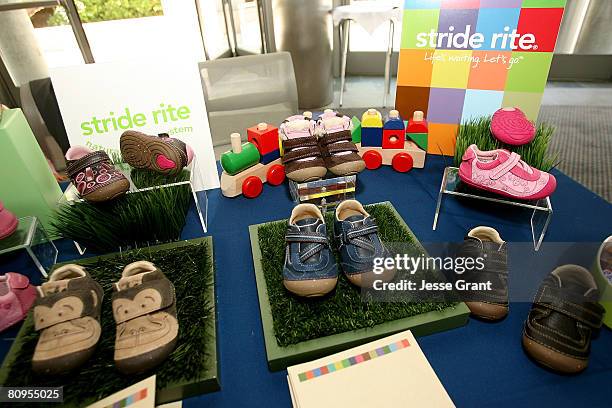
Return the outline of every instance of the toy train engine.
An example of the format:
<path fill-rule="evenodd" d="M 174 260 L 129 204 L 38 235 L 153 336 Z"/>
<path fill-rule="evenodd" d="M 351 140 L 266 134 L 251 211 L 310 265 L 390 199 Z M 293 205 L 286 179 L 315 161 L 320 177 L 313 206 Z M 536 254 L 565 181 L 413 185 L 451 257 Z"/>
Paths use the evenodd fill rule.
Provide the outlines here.
<path fill-rule="evenodd" d="M 234 197 L 241 194 L 248 198 L 255 198 L 261 194 L 264 182 L 274 186 L 282 184 L 285 178 L 284 166 L 281 164 L 278 135 L 278 128 L 265 123 L 261 123 L 247 130 L 248 141 L 242 144 L 240 133 L 232 133 L 230 137 L 232 149 L 222 154 L 220 162 L 223 169 L 221 177 L 221 190 L 223 195 L 227 197 Z"/>
<path fill-rule="evenodd" d="M 426 151 L 411 137 L 413 133 L 417 139 L 423 140 L 422 126 L 413 128 L 419 131 L 407 134 L 406 125 L 397 110 L 391 110 L 384 121 L 380 112 L 375 109 L 368 109 L 362 116 L 361 121 L 356 117 L 351 118 L 353 122 L 352 137 L 368 169 L 372 170 L 378 168 L 382 165 L 391 165 L 397 172 L 409 172 L 413 167 L 420 168 L 424 167 Z M 423 113 L 420 111 L 420 125 L 423 120 Z M 425 130 L 424 137 L 426 146 L 427 135 Z"/>

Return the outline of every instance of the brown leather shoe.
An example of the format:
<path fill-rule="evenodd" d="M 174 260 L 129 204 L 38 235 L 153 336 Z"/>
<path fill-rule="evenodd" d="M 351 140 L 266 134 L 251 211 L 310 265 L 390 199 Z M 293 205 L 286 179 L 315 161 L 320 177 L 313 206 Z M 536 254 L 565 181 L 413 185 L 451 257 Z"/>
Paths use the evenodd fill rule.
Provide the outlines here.
<path fill-rule="evenodd" d="M 47 282 L 38 287 L 38 296 L 34 308 L 34 319 L 35 329 L 41 333 L 32 358 L 32 369 L 38 373 L 48 375 L 63 374 L 79 367 L 89 359 L 93 353 L 101 335 L 100 314 L 103 292 L 99 284 L 93 280 L 80 265 L 69 264 L 54 270 Z"/>
<path fill-rule="evenodd" d="M 83 199 L 90 202 L 101 202 L 111 200 L 126 193 L 130 189 L 130 184 L 126 177 L 118 170 L 114 167 L 108 155 L 103 151 L 92 151 L 86 147 L 82 146 L 76 146 L 70 148 L 66 154 L 67 164 L 66 171 L 72 182 Z"/>
<path fill-rule="evenodd" d="M 157 136 L 148 135 L 138 131 L 131 130 L 127 130 L 120 136 L 120 148 L 122 156 L 126 163 L 135 168 L 152 170 L 163 174 L 172 175 L 178 174 L 182 169 L 190 164 L 193 158 L 194 153 L 190 147 L 179 139 L 173 138 L 164 133 Z"/>
<path fill-rule="evenodd" d="M 287 178 L 296 182 L 303 182 L 317 180 L 325 176 L 327 170 L 318 145 L 316 136 L 306 136 L 293 139 L 282 140 L 283 150 L 282 162 L 285 167 L 285 173 Z"/>
<path fill-rule="evenodd" d="M 599 303 L 599 294 L 596 283 L 589 271 L 580 266 L 571 264 L 558 267 L 545 278 L 536 295 L 524 327 L 522 342 L 525 350 L 532 358 L 541 364 L 556 371 L 567 373 L 577 373 L 587 368 L 591 345 L 592 334 L 601 327 L 603 315 L 605 311 Z"/>
<path fill-rule="evenodd" d="M 357 174 L 365 168 L 365 163 L 359 154 L 356 146 L 352 141 L 352 120 L 347 116 L 329 109 L 328 108 L 319 118 L 317 122 L 317 132 L 320 136 L 319 140 L 319 144 L 324 161 L 327 169 L 337 176 L 345 176 Z"/>
<path fill-rule="evenodd" d="M 126 266 L 119 281 L 115 284 L 112 305 L 113 313 L 117 326 L 114 358 L 117 369 L 126 374 L 145 371 L 154 367 L 163 362 L 174 349 L 178 338 L 179 325 L 176 316 L 176 299 L 174 286 L 154 264 L 146 261 L 139 261 Z"/>
<path fill-rule="evenodd" d="M 358 153 L 358 148 L 352 141 L 352 136 L 350 130 L 344 130 L 339 132 L 323 135 L 319 140 L 320 147 L 326 167 L 329 171 L 338 176 L 345 176 L 357 174 L 365 169 L 365 163 Z"/>

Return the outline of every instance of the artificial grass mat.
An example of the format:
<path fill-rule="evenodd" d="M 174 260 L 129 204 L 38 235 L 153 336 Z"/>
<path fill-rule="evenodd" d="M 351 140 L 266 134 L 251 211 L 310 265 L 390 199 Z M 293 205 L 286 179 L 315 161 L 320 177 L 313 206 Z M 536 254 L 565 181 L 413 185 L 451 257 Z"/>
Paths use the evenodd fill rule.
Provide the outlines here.
<path fill-rule="evenodd" d="M 136 248 L 179 240 L 191 201 L 191 186 L 184 184 L 127 194 L 111 201 L 99 203 L 77 202 L 60 204 L 55 211 L 51 224 L 53 234 L 78 242 L 81 246 L 98 253 L 114 252 L 121 248 Z M 130 174 L 133 183 L 140 189 L 174 183 L 189 181 L 191 172 L 184 170 L 176 176 L 168 176 L 145 170 L 131 169 Z"/>
<path fill-rule="evenodd" d="M 374 326 L 385 322 L 414 316 L 432 311 L 439 311 L 455 306 L 456 302 L 440 301 L 429 301 L 415 298 L 411 300 L 405 298 L 401 301 L 391 302 L 365 302 L 359 287 L 352 285 L 344 275 L 340 272 L 336 289 L 326 296 L 319 298 L 300 298 L 289 293 L 283 285 L 282 271 L 285 254 L 285 236 L 287 220 L 263 224 L 257 228 L 258 239 L 262 257 L 261 262 L 271 309 L 275 337 L 278 345 L 284 347 L 305 341 L 345 332 Z M 424 252 L 417 239 L 399 218 L 389 204 L 375 204 L 364 207 L 376 219 L 381 240 L 386 243 L 403 243 L 402 250 L 407 253 L 418 254 Z M 333 241 L 333 212 L 329 212 L 324 215 L 328 233 L 334 249 L 337 245 Z M 441 276 L 429 276 L 429 281 L 440 280 Z"/>
<path fill-rule="evenodd" d="M 64 405 L 84 406 L 109 395 L 156 373 L 157 390 L 172 384 L 199 380 L 208 365 L 206 360 L 211 358 L 206 352 L 214 341 L 214 300 L 209 299 L 213 276 L 212 246 L 210 238 L 193 243 L 177 245 L 169 244 L 163 249 L 147 248 L 92 259 L 81 262 L 90 274 L 104 289 L 101 319 L 102 331 L 101 339 L 93 356 L 80 370 L 61 377 L 41 377 L 30 371 L 31 359 L 39 334 L 33 330 L 31 312 L 16 342 L 22 340 L 21 346 L 17 350 L 11 365 L 2 367 L 0 382 L 3 386 L 44 386 L 49 387 L 64 386 Z M 175 286 L 177 302 L 177 316 L 179 323 L 179 336 L 176 348 L 162 364 L 148 372 L 137 375 L 124 375 L 115 369 L 113 359 L 116 327 L 111 310 L 112 284 L 118 280 L 125 265 L 138 260 L 149 260 L 159 267 Z"/>
<path fill-rule="evenodd" d="M 491 120 L 490 115 L 469 120 L 461 125 L 457 136 L 454 159 L 455 166 L 459 167 L 464 153 L 471 144 L 476 144 L 480 150 L 486 151 L 498 149 L 504 149 L 515 152 L 521 156 L 521 159 L 531 166 L 543 171 L 550 171 L 557 163 L 558 158 L 556 154 L 548 152 L 548 148 L 555 128 L 547 124 L 539 124 L 536 128 L 536 134 L 534 138 L 530 143 L 520 146 L 513 146 L 502 143 L 492 135 L 490 130 Z"/>

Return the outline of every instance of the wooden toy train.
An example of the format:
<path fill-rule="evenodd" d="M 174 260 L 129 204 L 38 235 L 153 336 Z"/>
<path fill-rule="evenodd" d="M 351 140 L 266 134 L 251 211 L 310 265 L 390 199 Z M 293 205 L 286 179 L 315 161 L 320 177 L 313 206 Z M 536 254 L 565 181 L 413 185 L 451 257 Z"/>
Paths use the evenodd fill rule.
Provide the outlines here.
<path fill-rule="evenodd" d="M 356 117 L 352 117 L 352 140 L 355 144 L 368 169 L 373 170 L 383 165 L 391 165 L 397 172 L 407 172 L 414 168 L 424 168 L 428 139 L 428 128 L 422 111 L 416 111 L 408 122 L 403 121 L 397 110 L 392 110 L 384 121 L 380 112 L 375 109 L 368 109 L 362 116 L 361 121 Z M 285 179 L 285 171 L 280 158 L 282 154 L 278 127 L 265 123 L 261 123 L 247 129 L 248 142 L 242 143 L 240 133 L 234 133 L 230 136 L 231 150 L 222 154 L 220 160 L 223 170 L 221 177 L 221 191 L 225 197 L 234 197 L 241 194 L 248 198 L 255 198 L 261 194 L 265 182 L 274 186 L 282 184 Z M 312 117 L 311 112 L 304 112 L 303 117 Z"/>
<path fill-rule="evenodd" d="M 264 182 L 274 186 L 282 184 L 285 178 L 284 166 L 281 164 L 279 143 L 278 128 L 266 123 L 261 123 L 256 126 L 247 129 L 248 141 L 242 145 L 240 133 L 233 133 L 230 137 L 232 149 L 222 154 L 220 160 L 223 170 L 220 181 L 222 194 L 227 197 L 234 197 L 241 194 L 248 198 L 255 198 L 261 194 Z"/>
<path fill-rule="evenodd" d="M 381 113 L 375 109 L 368 109 L 362 116 L 361 120 L 353 116 L 352 140 L 357 146 L 367 168 L 371 170 L 376 169 L 383 165 L 391 165 L 397 172 L 407 172 L 413 168 L 423 168 L 427 149 L 428 132 L 427 123 L 424 119 L 423 112 L 419 111 L 414 112 L 413 118 L 406 122 L 402 120 L 397 110 L 392 110 L 384 122 Z"/>

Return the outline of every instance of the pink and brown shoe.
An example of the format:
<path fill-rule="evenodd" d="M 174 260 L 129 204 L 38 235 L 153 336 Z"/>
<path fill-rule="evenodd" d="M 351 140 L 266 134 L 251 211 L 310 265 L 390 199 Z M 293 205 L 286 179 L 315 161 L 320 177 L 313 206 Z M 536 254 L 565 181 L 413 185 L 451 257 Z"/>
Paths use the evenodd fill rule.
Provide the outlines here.
<path fill-rule="evenodd" d="M 524 200 L 538 200 L 549 196 L 556 190 L 556 180 L 553 175 L 536 169 L 521 160 L 520 155 L 501 149 L 489 151 L 480 151 L 476 145 L 470 145 L 464 154 L 459 170 L 459 177 L 465 183 L 473 187 L 502 195 L 507 197 Z"/>
<path fill-rule="evenodd" d="M 0 202 L 0 240 L 9 236 L 17 229 L 18 223 L 18 219 L 11 212 L 4 208 L 3 202 Z"/>
<path fill-rule="evenodd" d="M 35 287 L 31 285 L 27 277 L 17 273 L 10 272 L 0 276 L 0 332 L 23 320 L 32 306 L 36 298 L 36 291 Z"/>
<path fill-rule="evenodd" d="M 71 147 L 66 153 L 67 165 L 66 171 L 72 182 L 83 199 L 90 202 L 101 202 L 110 200 L 122 195 L 129 190 L 130 184 L 126 177 L 118 170 L 114 167 L 108 155 L 103 151 L 92 151 L 88 148 L 83 146 Z"/>
<path fill-rule="evenodd" d="M 178 139 L 170 137 L 168 134 L 163 133 L 157 136 L 148 135 L 138 131 L 131 130 L 127 130 L 120 136 L 120 148 L 122 156 L 126 163 L 135 168 L 152 170 L 167 175 L 176 175 L 193 161 L 194 153 L 190 146 Z"/>

